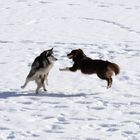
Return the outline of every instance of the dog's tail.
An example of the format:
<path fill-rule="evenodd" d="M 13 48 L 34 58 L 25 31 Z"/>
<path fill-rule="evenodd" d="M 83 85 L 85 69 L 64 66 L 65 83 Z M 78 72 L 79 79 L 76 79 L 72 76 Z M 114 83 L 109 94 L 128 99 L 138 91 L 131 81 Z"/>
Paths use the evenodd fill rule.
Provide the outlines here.
<path fill-rule="evenodd" d="M 119 74 L 120 73 L 120 69 L 119 65 L 118 65 L 114 63 L 110 63 L 109 66 L 115 73 L 115 75 Z"/>

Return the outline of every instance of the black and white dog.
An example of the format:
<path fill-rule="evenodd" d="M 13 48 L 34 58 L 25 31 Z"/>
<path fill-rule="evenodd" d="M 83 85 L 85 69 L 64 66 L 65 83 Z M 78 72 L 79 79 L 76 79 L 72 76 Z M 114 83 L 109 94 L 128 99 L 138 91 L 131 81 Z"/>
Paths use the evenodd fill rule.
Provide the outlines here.
<path fill-rule="evenodd" d="M 48 81 L 48 79 L 47 79 L 49 72 L 53 66 L 54 62 L 54 61 L 58 60 L 53 56 L 53 48 L 49 50 L 47 50 L 45 51 L 40 54 L 40 56 L 36 57 L 33 63 L 32 64 L 31 69 L 27 77 L 24 85 L 22 86 L 21 87 L 21 88 L 25 88 L 25 86 L 26 86 L 28 82 L 33 81 L 35 81 L 37 85 L 36 91 L 36 95 L 37 94 L 40 88 L 43 87 L 44 91 L 46 91 L 46 88 L 44 83 L 46 79 L 46 84 Z"/>

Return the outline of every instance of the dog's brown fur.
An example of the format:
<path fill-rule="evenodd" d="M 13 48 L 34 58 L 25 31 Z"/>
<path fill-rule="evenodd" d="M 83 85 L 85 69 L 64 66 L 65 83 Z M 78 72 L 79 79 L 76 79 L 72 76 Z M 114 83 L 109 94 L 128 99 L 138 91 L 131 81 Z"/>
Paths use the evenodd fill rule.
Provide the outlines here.
<path fill-rule="evenodd" d="M 77 50 L 72 50 L 67 56 L 74 61 L 74 63 L 72 67 L 67 67 L 63 69 L 59 69 L 62 71 L 72 71 L 74 72 L 78 70 L 81 70 L 82 73 L 87 74 L 92 74 L 96 73 L 99 78 L 107 81 L 107 88 L 110 88 L 112 84 L 113 80 L 112 79 L 113 73 L 114 71 L 115 75 L 119 74 L 120 70 L 119 66 L 117 64 L 109 62 L 110 61 L 98 60 L 94 60 L 86 56 L 82 50 L 80 49 L 75 49 Z"/>

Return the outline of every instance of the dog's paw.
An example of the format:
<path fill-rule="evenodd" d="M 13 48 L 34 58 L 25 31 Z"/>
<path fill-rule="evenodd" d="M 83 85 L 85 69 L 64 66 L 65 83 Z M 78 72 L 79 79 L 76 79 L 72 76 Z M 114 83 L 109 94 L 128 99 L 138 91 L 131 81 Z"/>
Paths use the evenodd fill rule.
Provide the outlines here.
<path fill-rule="evenodd" d="M 69 67 L 65 67 L 67 68 L 59 68 L 60 71 L 69 71 Z"/>
<path fill-rule="evenodd" d="M 22 89 L 26 88 L 24 87 L 26 86 L 21 86 Z"/>
<path fill-rule="evenodd" d="M 61 68 L 59 68 L 59 71 L 63 71 L 63 69 Z"/>
<path fill-rule="evenodd" d="M 45 91 L 47 91 L 46 87 L 44 90 Z"/>

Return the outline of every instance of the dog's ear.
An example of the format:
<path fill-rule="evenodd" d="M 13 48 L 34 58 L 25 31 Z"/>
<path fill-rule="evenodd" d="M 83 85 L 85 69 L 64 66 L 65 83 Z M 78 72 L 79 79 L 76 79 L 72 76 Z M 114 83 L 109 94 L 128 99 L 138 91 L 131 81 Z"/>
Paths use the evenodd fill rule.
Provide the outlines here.
<path fill-rule="evenodd" d="M 78 49 L 73 51 L 75 51 L 74 55 L 73 53 L 73 58 L 76 58 L 80 53 L 81 55 L 82 50 L 80 49 Z"/>
<path fill-rule="evenodd" d="M 79 52 L 83 52 L 82 49 L 79 48 L 78 50 Z"/>
<path fill-rule="evenodd" d="M 83 50 L 82 49 L 78 49 L 78 52 L 76 53 L 84 54 Z"/>
<path fill-rule="evenodd" d="M 53 51 L 53 48 L 51 48 L 50 51 Z"/>

